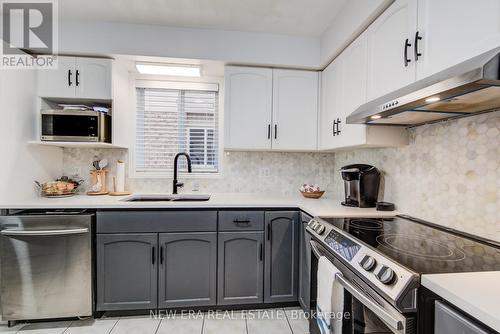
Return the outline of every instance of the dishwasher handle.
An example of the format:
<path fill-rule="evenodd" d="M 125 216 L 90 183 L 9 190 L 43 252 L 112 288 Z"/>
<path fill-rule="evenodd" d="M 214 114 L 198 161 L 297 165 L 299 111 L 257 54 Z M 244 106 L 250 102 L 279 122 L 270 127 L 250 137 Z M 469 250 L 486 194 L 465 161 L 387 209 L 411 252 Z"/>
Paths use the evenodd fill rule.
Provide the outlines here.
<path fill-rule="evenodd" d="M 26 230 L 8 229 L 0 231 L 0 234 L 6 236 L 52 236 L 65 235 L 80 234 L 84 234 L 89 232 L 89 228 L 77 228 L 73 229 L 66 229 L 44 230 Z"/>

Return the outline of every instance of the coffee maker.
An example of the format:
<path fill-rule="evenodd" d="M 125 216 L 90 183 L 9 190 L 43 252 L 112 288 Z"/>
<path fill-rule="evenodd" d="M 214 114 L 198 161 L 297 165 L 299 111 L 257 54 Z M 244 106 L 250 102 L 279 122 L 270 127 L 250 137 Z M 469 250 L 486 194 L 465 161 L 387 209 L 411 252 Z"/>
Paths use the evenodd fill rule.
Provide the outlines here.
<path fill-rule="evenodd" d="M 341 204 L 345 206 L 367 208 L 376 207 L 380 184 L 381 173 L 376 167 L 364 164 L 353 164 L 342 167 L 340 171 L 344 181 L 345 193 L 345 200 Z"/>

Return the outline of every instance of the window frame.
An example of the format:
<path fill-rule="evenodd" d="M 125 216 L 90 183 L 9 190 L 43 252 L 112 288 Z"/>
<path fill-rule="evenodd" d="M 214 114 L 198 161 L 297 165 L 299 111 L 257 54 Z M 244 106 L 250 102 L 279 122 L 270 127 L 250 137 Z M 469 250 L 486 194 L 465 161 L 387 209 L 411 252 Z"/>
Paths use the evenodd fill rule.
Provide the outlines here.
<path fill-rule="evenodd" d="M 136 153 L 137 109 L 136 105 L 137 101 L 136 87 L 143 87 L 147 85 L 153 88 L 188 89 L 198 90 L 195 87 L 200 87 L 208 91 L 207 87 L 218 87 L 218 109 L 217 122 L 218 140 L 216 150 L 218 154 L 218 161 L 217 172 L 199 172 L 187 173 L 187 171 L 179 170 L 179 174 L 182 178 L 193 179 L 207 179 L 222 178 L 224 153 L 223 145 L 224 141 L 223 134 L 224 111 L 223 104 L 224 99 L 223 82 L 223 78 L 213 77 L 206 77 L 191 81 L 183 81 L 166 79 L 163 77 L 139 75 L 131 75 L 129 87 L 130 95 L 131 116 L 130 129 L 133 133 L 129 147 L 129 177 L 135 179 L 173 179 L 173 171 L 157 172 L 150 171 L 146 172 L 140 172 L 136 170 Z"/>

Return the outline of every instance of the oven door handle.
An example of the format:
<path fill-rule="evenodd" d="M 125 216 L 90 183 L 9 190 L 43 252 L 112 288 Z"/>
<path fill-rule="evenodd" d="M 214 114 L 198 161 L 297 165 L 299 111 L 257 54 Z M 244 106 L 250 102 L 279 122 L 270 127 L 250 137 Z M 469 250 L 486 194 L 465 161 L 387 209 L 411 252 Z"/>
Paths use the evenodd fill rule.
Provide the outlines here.
<path fill-rule="evenodd" d="M 336 274 L 335 278 L 338 283 L 369 309 L 389 326 L 394 330 L 399 331 L 403 329 L 403 325 L 401 321 L 395 318 L 380 306 L 374 302 L 361 292 L 340 274 Z"/>

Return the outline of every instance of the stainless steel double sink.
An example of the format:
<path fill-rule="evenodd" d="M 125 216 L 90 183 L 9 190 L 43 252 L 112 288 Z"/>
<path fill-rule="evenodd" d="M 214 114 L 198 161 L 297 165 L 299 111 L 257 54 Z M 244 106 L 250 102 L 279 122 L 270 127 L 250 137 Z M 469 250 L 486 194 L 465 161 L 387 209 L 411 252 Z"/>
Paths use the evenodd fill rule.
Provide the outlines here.
<path fill-rule="evenodd" d="M 122 201 L 127 202 L 178 202 L 183 201 L 181 202 L 198 201 L 207 201 L 210 199 L 210 195 L 206 194 L 136 194 L 138 195 L 133 195 L 126 198 L 122 199 Z"/>

